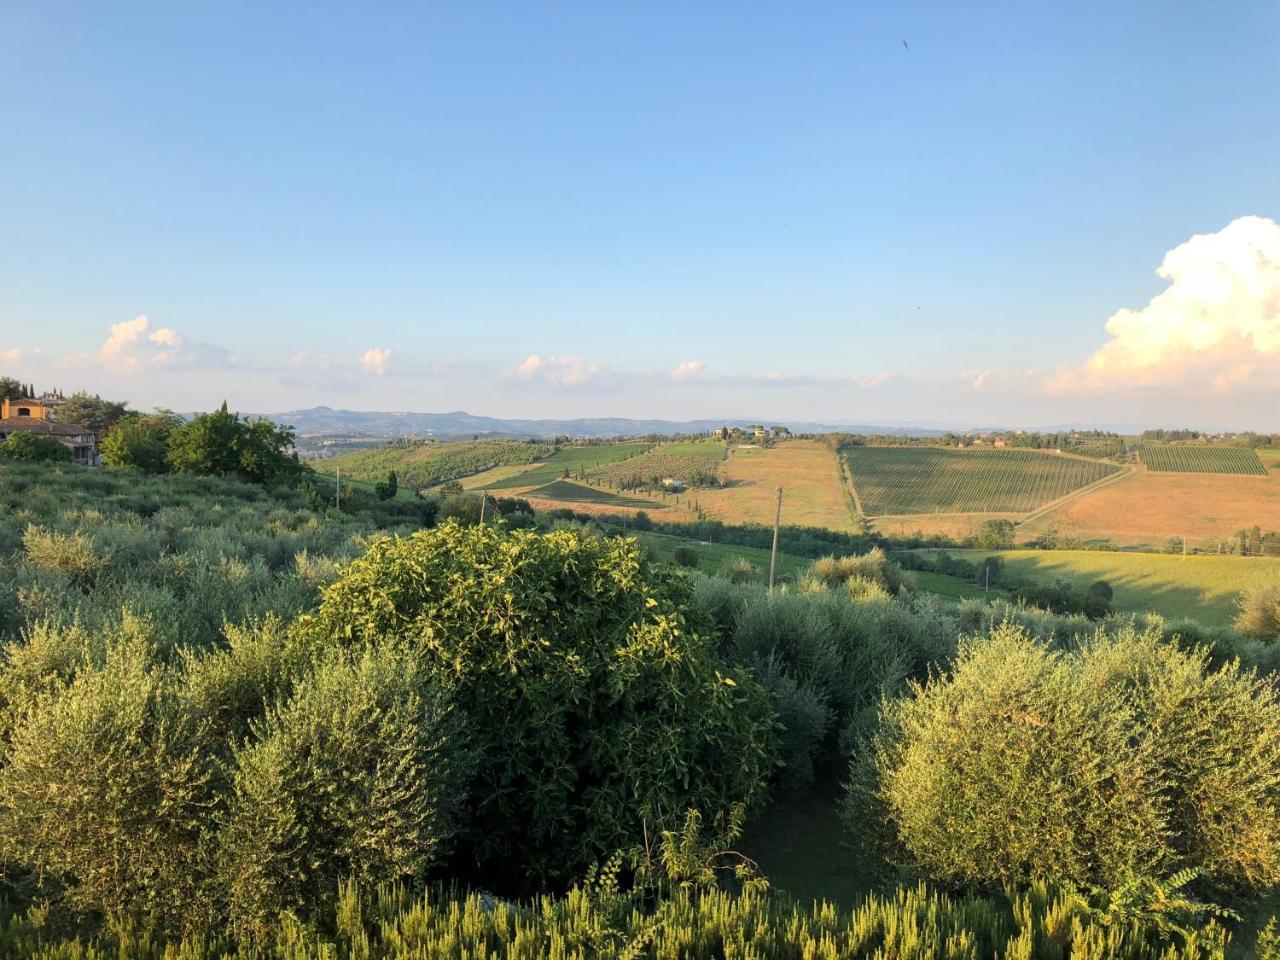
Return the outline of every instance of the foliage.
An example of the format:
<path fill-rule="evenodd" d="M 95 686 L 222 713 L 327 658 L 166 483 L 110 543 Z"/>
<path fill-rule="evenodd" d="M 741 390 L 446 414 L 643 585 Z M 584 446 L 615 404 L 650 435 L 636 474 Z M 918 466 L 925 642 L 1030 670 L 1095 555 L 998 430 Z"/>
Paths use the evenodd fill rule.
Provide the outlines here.
<path fill-rule="evenodd" d="M 1154 631 L 1099 633 L 1073 652 L 1053 652 L 1010 624 L 995 629 L 987 638 L 966 640 L 949 675 L 936 674 L 901 701 L 885 701 L 880 729 L 866 758 L 856 764 L 846 811 L 852 825 L 874 818 L 887 826 L 891 855 L 942 880 L 973 883 L 1024 883 L 1039 875 L 1078 885 L 1113 889 L 1134 878 L 1160 878 L 1187 868 L 1201 870 L 1207 886 L 1217 890 L 1260 890 L 1280 880 L 1280 710 L 1274 689 L 1232 663 L 1211 671 L 1201 650 L 1184 651 L 1162 641 Z"/>
<path fill-rule="evenodd" d="M 542 896 L 526 905 L 433 888 L 420 892 L 389 883 L 373 889 L 343 882 L 318 921 L 306 924 L 286 913 L 276 922 L 271 950 L 237 949 L 219 936 L 195 936 L 167 945 L 155 938 L 129 942 L 123 951 L 120 939 L 104 934 L 89 940 L 72 940 L 41 910 L 10 917 L 0 929 L 0 947 L 12 960 L 93 960 L 126 955 L 132 960 L 301 960 L 305 958 L 454 960 L 460 957 L 500 957 L 506 960 L 678 960 L 721 960 L 726 957 L 832 960 L 989 960 L 999 957 L 1032 960 L 1224 960 L 1229 936 L 1216 923 L 1198 932 L 1164 934 L 1148 924 L 1101 922 L 1081 896 L 1040 886 L 1012 896 L 956 897 L 921 886 L 901 888 L 888 895 L 871 894 L 848 911 L 826 902 L 796 905 L 758 889 L 736 891 L 698 886 L 680 887 L 657 899 L 642 891 L 620 891 L 605 878 L 558 897 Z"/>
<path fill-rule="evenodd" d="M 390 500 L 396 497 L 398 490 L 398 478 L 395 471 L 391 469 L 388 473 L 385 481 L 378 482 L 375 486 L 375 493 L 380 500 Z"/>
<path fill-rule="evenodd" d="M 290 485 L 301 477 L 302 468 L 292 450 L 295 434 L 288 428 L 278 427 L 268 419 L 242 419 L 239 414 L 230 414 L 225 403 L 218 411 L 199 415 L 172 430 L 169 439 L 168 466 L 176 472 L 218 476 L 235 476 L 250 482 Z"/>
<path fill-rule="evenodd" d="M 805 593 L 776 592 L 772 597 L 760 584 L 732 584 L 719 577 L 695 577 L 694 611 L 705 619 L 703 630 L 716 636 L 726 658 L 748 664 L 772 695 L 782 723 L 780 780 L 790 788 L 804 788 L 821 775 L 839 777 L 847 767 L 847 750 L 873 718 L 882 695 L 901 690 L 907 677 L 923 677 L 929 665 L 951 654 L 960 625 L 947 611 L 923 600 L 913 608 L 887 597 L 859 603 L 847 589 Z"/>
<path fill-rule="evenodd" d="M 903 570 L 897 562 L 890 560 L 882 548 L 876 546 L 863 555 L 829 556 L 821 558 L 813 563 L 805 574 L 808 580 L 826 587 L 849 587 L 852 581 L 877 584 L 888 596 L 895 596 L 901 592 L 915 594 L 917 586 L 913 575 Z"/>
<path fill-rule="evenodd" d="M 184 422 L 177 415 L 163 411 L 145 415 L 126 415 L 99 445 L 105 465 L 116 468 L 131 467 L 153 474 L 167 472 L 170 435 Z"/>
<path fill-rule="evenodd" d="M 318 612 L 303 628 L 350 644 L 398 638 L 421 648 L 431 673 L 451 694 L 479 758 L 468 801 L 472 817 L 459 843 L 470 861 L 457 866 L 496 886 L 528 888 L 533 881 L 563 881 L 633 839 L 645 819 L 659 819 L 690 807 L 717 810 L 737 801 L 758 802 L 772 766 L 773 716 L 763 692 L 745 675 L 722 665 L 704 640 L 688 629 L 682 608 L 686 595 L 679 579 L 652 567 L 634 541 L 602 540 L 563 530 L 543 535 L 445 523 L 439 529 L 400 539 L 380 538 L 326 591 Z"/>
<path fill-rule="evenodd" d="M 1280 643 L 1280 584 L 1270 583 L 1256 586 L 1245 591 L 1240 598 L 1238 612 L 1234 623 L 1237 630 L 1247 637 L 1267 643 Z"/>
<path fill-rule="evenodd" d="M 1015 524 L 1009 519 L 992 519 L 983 522 L 974 538 L 974 546 L 983 549 L 1008 549 L 1013 547 L 1015 535 Z"/>
<path fill-rule="evenodd" d="M 100 396 L 81 391 L 74 394 L 55 409 L 55 417 L 59 422 L 84 426 L 90 431 L 102 437 L 126 416 L 127 403 L 105 400 Z"/>
<path fill-rule="evenodd" d="M 228 624 L 245 624 L 273 614 L 288 621 L 314 603 L 323 584 L 334 578 L 333 564 L 359 554 L 364 538 L 379 531 L 416 530 L 435 506 L 433 502 L 403 500 L 380 502 L 371 495 L 344 497 L 343 513 L 317 513 L 302 494 L 232 480 L 178 474 L 159 477 L 114 471 L 15 465 L 0 467 L 0 639 L 18 638 L 46 624 L 57 627 L 76 621 L 88 632 L 113 630 L 126 609 L 150 622 L 156 644 L 165 651 L 181 646 L 204 648 L 221 643 Z"/>
<path fill-rule="evenodd" d="M 35 397 L 35 389 L 33 385 L 25 384 L 15 378 L 7 376 L 0 376 L 0 399 L 16 400 Z"/>
<path fill-rule="evenodd" d="M 0 442 L 0 461 L 16 461 L 42 463 L 71 462 L 73 453 L 69 448 L 52 436 L 25 431 L 11 433 L 5 442 Z"/>
<path fill-rule="evenodd" d="M 460 812 L 468 760 L 454 717 L 416 652 L 385 644 L 354 651 L 334 651 L 298 684 L 291 697 L 271 709 L 253 741 L 236 750 L 234 794 L 219 846 L 236 927 L 262 936 L 283 909 L 303 916 L 320 910 L 341 879 L 350 877 L 370 886 L 382 880 L 422 878 L 444 852 Z"/>
<path fill-rule="evenodd" d="M 673 556 L 675 563 L 681 567 L 690 568 L 695 568 L 698 564 L 698 554 L 691 548 L 682 546 L 675 549 Z"/>
<path fill-rule="evenodd" d="M 65 686 L 56 685 L 32 697 L 7 747 L 6 764 L 0 771 L 0 849 L 6 857 L 62 882 L 72 904 L 101 911 L 116 923 L 137 923 L 148 929 L 174 931 L 204 920 L 196 893 L 201 864 L 207 856 L 213 769 L 199 747 L 205 728 L 176 704 L 172 675 L 154 661 L 145 633 L 130 629 L 110 645 L 101 666 L 84 665 Z"/>

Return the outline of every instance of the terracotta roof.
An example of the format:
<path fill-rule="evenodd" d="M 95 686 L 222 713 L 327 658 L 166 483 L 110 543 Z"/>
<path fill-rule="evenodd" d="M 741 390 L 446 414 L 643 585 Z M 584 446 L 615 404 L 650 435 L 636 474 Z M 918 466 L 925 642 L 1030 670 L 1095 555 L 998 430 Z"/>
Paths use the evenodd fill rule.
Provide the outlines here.
<path fill-rule="evenodd" d="M 59 423 L 35 417 L 12 417 L 0 419 L 0 433 L 25 432 L 58 436 L 69 436 L 92 435 L 92 431 L 80 425 Z"/>

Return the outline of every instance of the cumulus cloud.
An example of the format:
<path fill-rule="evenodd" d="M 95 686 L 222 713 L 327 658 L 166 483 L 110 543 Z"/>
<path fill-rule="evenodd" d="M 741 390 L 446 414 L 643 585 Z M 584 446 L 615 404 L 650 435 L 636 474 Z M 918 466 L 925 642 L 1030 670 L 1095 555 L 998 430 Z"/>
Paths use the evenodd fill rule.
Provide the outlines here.
<path fill-rule="evenodd" d="M 361 358 L 360 365 L 362 372 L 373 375 L 382 376 L 386 374 L 392 354 L 391 349 L 379 348 L 371 348 L 365 352 Z"/>
<path fill-rule="evenodd" d="M 579 357 L 544 357 L 537 355 L 530 355 L 515 368 L 516 376 L 523 379 L 540 379 L 555 386 L 570 387 L 579 386 L 598 377 L 602 368 Z"/>
<path fill-rule="evenodd" d="M 22 361 L 25 352 L 20 348 L 16 348 L 0 349 L 0 362 L 16 364 Z"/>
<path fill-rule="evenodd" d="M 1141 309 L 1120 309 L 1105 324 L 1110 338 L 1079 370 L 1067 371 L 1046 381 L 1048 393 L 1064 393 L 1136 387 L 1170 387 L 1224 393 L 1275 381 L 1280 372 L 1280 224 L 1268 218 L 1249 216 L 1237 219 L 1216 233 L 1197 235 L 1167 253 L 1156 273 L 1170 284 Z"/>
<path fill-rule="evenodd" d="M 96 354 L 72 353 L 63 358 L 59 366 L 73 368 L 99 365 L 113 373 L 131 375 L 143 370 L 185 370 L 215 368 L 229 365 L 232 361 L 230 352 L 223 348 L 191 340 L 172 328 L 165 327 L 152 330 L 148 318 L 141 315 L 133 319 L 111 325 L 107 338 Z"/>
<path fill-rule="evenodd" d="M 705 366 L 704 362 L 700 360 L 689 360 L 679 364 L 673 374 L 673 377 L 678 380 L 683 380 L 693 378 L 701 374 Z"/>

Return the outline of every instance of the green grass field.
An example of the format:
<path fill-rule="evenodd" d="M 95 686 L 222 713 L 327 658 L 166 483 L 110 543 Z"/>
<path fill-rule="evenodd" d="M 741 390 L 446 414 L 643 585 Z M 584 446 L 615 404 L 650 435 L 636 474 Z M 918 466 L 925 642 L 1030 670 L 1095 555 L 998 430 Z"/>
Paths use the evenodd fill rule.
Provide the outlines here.
<path fill-rule="evenodd" d="M 1248 587 L 1280 580 L 1280 560 L 1223 556 L 1196 556 L 1096 551 L 1054 551 L 1016 550 L 997 552 L 1012 572 L 1041 580 L 1059 576 L 1080 580 L 1106 579 L 1114 589 L 1114 608 L 1127 612 L 1153 611 L 1170 618 L 1188 618 L 1210 626 L 1227 625 L 1233 619 L 1238 595 Z M 971 558 L 988 554 L 983 551 L 951 551 L 953 555 Z"/>
<path fill-rule="evenodd" d="M 1140 448 L 1140 458 L 1150 471 L 1157 472 L 1228 474 L 1267 476 L 1267 471 L 1255 450 L 1242 447 L 1183 446 L 1162 444 L 1143 444 Z"/>
<path fill-rule="evenodd" d="M 495 490 L 537 486 L 561 479 L 567 471 L 570 478 L 591 469 L 631 458 L 647 451 L 653 445 L 645 443 L 622 442 L 614 444 L 562 447 L 559 451 L 529 469 L 485 485 L 486 489 Z"/>
<path fill-rule="evenodd" d="M 742 546 L 711 543 L 659 533 L 627 531 L 626 536 L 634 536 L 647 546 L 662 560 L 673 561 L 676 549 L 683 547 L 693 550 L 698 558 L 698 568 L 712 573 L 737 559 L 745 559 L 754 565 L 767 577 L 770 559 L 770 551 L 766 549 Z M 796 578 L 814 562 L 808 558 L 778 553 L 778 573 L 780 577 Z"/>
<path fill-rule="evenodd" d="M 1273 470 L 1280 470 L 1280 449 L 1259 449 L 1256 452 L 1266 468 Z"/>
<path fill-rule="evenodd" d="M 667 509 L 664 504 L 639 497 L 631 497 L 597 489 L 562 479 L 558 479 L 528 492 L 523 495 L 533 498 L 557 501 L 653 510 Z"/>
<path fill-rule="evenodd" d="M 1119 471 L 1115 464 L 1030 450 L 956 449 L 937 447 L 850 447 L 843 450 L 863 511 L 869 517 L 939 513 L 1025 513 Z"/>

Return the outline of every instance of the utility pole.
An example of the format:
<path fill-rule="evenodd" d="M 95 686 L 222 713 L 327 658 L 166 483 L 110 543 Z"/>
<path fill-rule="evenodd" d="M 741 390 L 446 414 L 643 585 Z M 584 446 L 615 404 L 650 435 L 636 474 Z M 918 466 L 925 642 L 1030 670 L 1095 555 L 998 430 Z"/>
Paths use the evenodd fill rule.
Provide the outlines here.
<path fill-rule="evenodd" d="M 776 566 L 776 561 L 783 493 L 783 489 L 780 485 L 777 489 L 777 503 L 772 542 L 771 553 L 768 591 L 771 596 L 774 590 Z"/>
<path fill-rule="evenodd" d="M 335 467 L 335 508 L 340 511 L 340 467 Z"/>
<path fill-rule="evenodd" d="M 484 525 L 485 514 L 485 510 L 487 499 L 487 494 L 483 489 L 481 492 L 481 504 L 479 522 L 480 527 Z"/>

